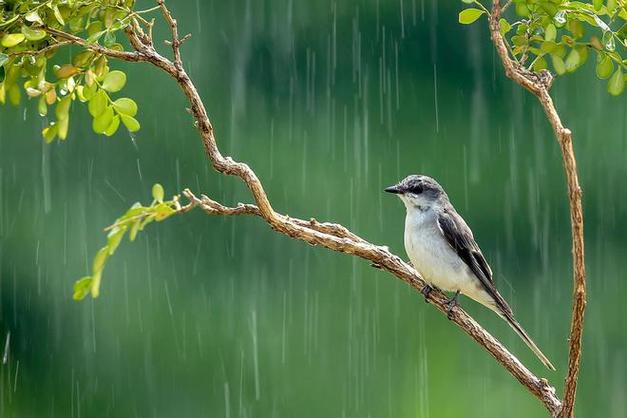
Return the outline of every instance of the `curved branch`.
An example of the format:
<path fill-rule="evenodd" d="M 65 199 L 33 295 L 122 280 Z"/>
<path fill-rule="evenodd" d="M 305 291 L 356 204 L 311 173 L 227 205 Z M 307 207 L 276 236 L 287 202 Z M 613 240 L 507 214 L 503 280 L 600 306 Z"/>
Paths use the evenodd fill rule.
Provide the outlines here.
<path fill-rule="evenodd" d="M 586 279 L 584 253 L 583 213 L 582 208 L 582 190 L 579 184 L 571 131 L 564 127 L 549 92 L 553 79 L 550 73 L 545 70 L 539 73 L 532 73 L 511 59 L 508 54 L 505 40 L 500 32 L 499 23 L 501 12 L 499 0 L 494 0 L 491 14 L 489 18 L 491 37 L 497 52 L 504 66 L 506 75 L 531 92 L 538 98 L 553 129 L 556 138 L 561 150 L 568 190 L 572 236 L 573 276 L 574 285 L 573 298 L 573 308 L 569 339 L 569 353 L 568 368 L 565 380 L 565 386 L 563 403 L 558 415 L 562 418 L 568 418 L 573 417 L 577 383 L 580 367 L 585 305 L 586 307 Z"/>
<path fill-rule="evenodd" d="M 122 60 L 147 62 L 161 69 L 176 80 L 189 102 L 189 106 L 202 140 L 206 154 L 215 170 L 223 174 L 239 177 L 249 189 L 256 204 L 241 204 L 235 207 L 227 207 L 204 196 L 198 198 L 188 190 L 183 193 L 191 202 L 178 211 L 182 213 L 198 207 L 213 215 L 252 215 L 260 217 L 278 232 L 313 245 L 319 245 L 331 250 L 357 256 L 375 264 L 421 292 L 426 285 L 422 278 L 411 266 L 389 251 L 387 247 L 375 245 L 360 237 L 339 224 L 297 219 L 275 212 L 262 185 L 255 172 L 246 163 L 234 161 L 231 157 L 223 156 L 217 146 L 213 128 L 199 93 L 182 65 L 179 48 L 186 37 L 179 39 L 176 21 L 172 17 L 163 0 L 157 0 L 172 33 L 172 40 L 168 43 L 173 49 L 174 61 L 164 57 L 155 50 L 151 36 L 143 31 L 136 20 L 125 32 L 135 52 L 116 51 L 93 44 L 89 44 L 80 38 L 54 30 L 48 30 L 58 37 L 105 55 Z M 555 394 L 555 390 L 546 379 L 537 377 L 530 371 L 495 338 L 483 328 L 459 306 L 451 311 L 450 320 L 488 352 L 531 393 L 538 398 L 553 416 L 560 410 L 561 403 Z M 442 292 L 435 290 L 428 295 L 428 299 L 440 312 L 447 314 L 449 309 L 446 296 Z"/>

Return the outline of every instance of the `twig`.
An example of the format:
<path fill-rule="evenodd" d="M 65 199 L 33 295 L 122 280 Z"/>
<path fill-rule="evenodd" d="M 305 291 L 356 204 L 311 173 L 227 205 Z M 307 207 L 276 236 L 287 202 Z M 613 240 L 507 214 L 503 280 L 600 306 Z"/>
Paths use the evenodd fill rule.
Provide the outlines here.
<path fill-rule="evenodd" d="M 57 36 L 58 38 L 65 39 L 63 43 L 64 45 L 71 44 L 77 44 L 101 54 L 105 55 L 109 57 L 127 61 L 135 62 L 143 60 L 138 52 L 132 52 L 120 51 L 104 47 L 96 43 L 89 43 L 80 37 L 49 27 L 43 27 L 44 30 L 50 34 Z"/>
<path fill-rule="evenodd" d="M 171 29 L 172 37 L 171 44 L 174 55 L 174 63 L 155 51 L 151 36 L 145 34 L 135 20 L 125 32 L 135 52 L 121 52 L 90 44 L 72 35 L 50 31 L 62 38 L 113 58 L 129 61 L 139 61 L 148 62 L 161 69 L 176 80 L 189 102 L 189 107 L 202 140 L 206 154 L 215 170 L 223 174 L 239 177 L 248 187 L 256 204 L 241 204 L 235 207 L 227 207 L 205 196 L 198 198 L 189 189 L 183 193 L 191 202 L 178 211 L 184 213 L 198 206 L 211 215 L 251 215 L 260 217 L 278 232 L 313 245 L 319 245 L 334 251 L 350 254 L 372 262 L 408 284 L 420 293 L 426 284 L 417 272 L 399 257 L 391 253 L 387 247 L 373 244 L 351 232 L 339 224 L 297 219 L 275 212 L 262 185 L 255 172 L 246 163 L 234 161 L 231 157 L 223 156 L 217 146 L 213 128 L 199 93 L 183 67 L 180 52 L 181 40 L 179 40 L 177 23 L 162 0 L 157 0 Z M 496 339 L 484 329 L 460 307 L 454 307 L 449 319 L 494 357 L 500 364 L 546 406 L 553 416 L 562 404 L 555 394 L 555 390 L 547 381 L 534 375 Z M 447 298 L 441 291 L 433 290 L 427 298 L 441 313 L 448 314 Z"/>
<path fill-rule="evenodd" d="M 37 50 L 30 50 L 20 51 L 8 54 L 10 57 L 25 56 L 37 56 L 42 55 L 55 50 L 64 46 L 73 43 L 69 41 L 60 41 L 62 42 L 57 42 L 49 45 L 41 49 Z"/>
<path fill-rule="evenodd" d="M 167 23 L 169 24 L 172 35 L 172 41 L 165 41 L 170 44 L 172 48 L 174 55 L 174 63 L 177 69 L 182 70 L 182 62 L 180 50 L 180 46 L 192 35 L 186 35 L 184 38 L 180 39 L 178 33 L 178 27 L 176 19 L 174 19 L 171 13 L 167 7 L 166 8 L 165 0 L 156 0 L 161 9 L 164 17 Z"/>
<path fill-rule="evenodd" d="M 568 189 L 572 235 L 573 273 L 574 288 L 573 297 L 573 309 L 569 339 L 569 355 L 568 368 L 565 380 L 563 404 L 557 415 L 561 418 L 573 418 L 576 391 L 581 359 L 581 351 L 586 301 L 586 279 L 584 253 L 584 245 L 582 199 L 582 191 L 579 183 L 572 140 L 572 132 L 563 126 L 552 99 L 549 93 L 553 78 L 548 71 L 534 73 L 512 61 L 507 52 L 506 43 L 499 29 L 499 21 L 501 14 L 500 4 L 499 0 L 494 0 L 491 14 L 489 19 L 492 40 L 504 66 L 506 75 L 531 92 L 538 98 L 552 127 L 561 151 Z"/>

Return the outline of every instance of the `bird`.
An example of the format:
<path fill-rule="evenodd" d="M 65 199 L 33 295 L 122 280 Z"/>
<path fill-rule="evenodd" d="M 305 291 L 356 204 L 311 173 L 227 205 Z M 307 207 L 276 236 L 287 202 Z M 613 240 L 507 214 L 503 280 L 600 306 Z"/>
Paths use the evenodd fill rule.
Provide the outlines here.
<path fill-rule="evenodd" d="M 508 323 L 511 327 L 545 366 L 551 370 L 555 370 L 554 366 L 516 320 L 512 310 L 495 286 L 492 271 L 474 237 L 471 229 L 455 209 L 443 187 L 434 179 L 425 175 L 409 175 L 397 184 L 384 189 L 385 192 L 396 194 L 402 201 L 406 208 L 404 239 L 405 250 L 413 266 L 428 284 L 422 291 L 426 299 L 434 287 L 444 291 L 456 293 L 447 302 L 449 320 L 453 307 L 458 304 L 458 297 L 460 293 L 478 302 L 493 311 Z"/>

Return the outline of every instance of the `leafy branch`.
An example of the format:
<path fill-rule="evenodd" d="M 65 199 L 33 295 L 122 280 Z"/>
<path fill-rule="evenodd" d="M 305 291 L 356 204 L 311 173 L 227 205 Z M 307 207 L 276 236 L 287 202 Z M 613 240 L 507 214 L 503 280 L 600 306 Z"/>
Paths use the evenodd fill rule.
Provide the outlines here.
<path fill-rule="evenodd" d="M 555 78 L 543 65 L 537 66 L 547 52 L 551 55 L 555 71 L 560 75 L 567 71 L 574 71 L 582 64 L 581 57 L 587 57 L 587 46 L 598 52 L 596 74 L 601 78 L 613 71 L 612 59 L 620 64 L 610 79 L 607 87 L 610 94 L 619 95 L 624 91 L 624 62 L 615 48 L 615 37 L 625 47 L 625 25 L 616 33 L 600 17 L 608 15 L 611 23 L 618 19 L 627 20 L 627 12 L 623 0 L 608 0 L 606 4 L 595 0 L 592 5 L 579 2 L 568 2 L 561 0 L 515 0 L 516 13 L 526 18 L 513 23 L 518 26 L 516 35 L 507 38 L 511 25 L 502 17 L 505 6 L 501 8 L 500 0 L 493 0 L 492 10 L 488 13 L 483 8 L 473 14 L 478 15 L 472 20 L 461 18 L 468 15 L 467 9 L 460 13 L 460 23 L 473 23 L 486 12 L 493 44 L 503 64 L 506 75 L 537 97 L 553 130 L 561 151 L 567 184 L 572 232 L 573 278 L 573 304 L 569 340 L 569 357 L 562 405 L 556 408 L 546 405 L 552 416 L 570 418 L 574 416 L 574 407 L 581 360 L 581 352 L 586 301 L 586 277 L 584 253 L 582 194 L 577 171 L 572 132 L 564 126 L 549 92 Z M 598 38 L 592 34 L 587 44 L 579 45 L 574 41 L 584 36 L 583 22 L 603 30 L 603 45 L 599 45 Z M 563 28 L 573 36 L 562 35 L 561 42 L 556 42 L 559 28 Z M 524 66 L 528 54 L 537 56 L 529 67 Z M 565 63 L 561 60 L 567 47 L 572 48 Z M 534 43 L 541 42 L 540 49 L 534 48 Z M 612 68 L 606 68 L 608 61 Z M 541 49 L 548 44 L 550 48 Z"/>
<path fill-rule="evenodd" d="M 611 95 L 618 96 L 623 93 L 627 75 L 627 2 L 623 0 L 595 0 L 591 3 L 576 1 L 554 0 L 513 0 L 514 10 L 506 18 L 503 6 L 498 23 L 500 34 L 507 40 L 506 45 L 513 61 L 530 71 L 537 72 L 551 68 L 559 76 L 577 71 L 588 59 L 590 52 L 596 54 L 596 74 L 599 79 L 607 80 L 607 90 Z M 462 10 L 459 15 L 459 22 L 463 24 L 471 24 L 482 16 L 492 14 L 483 4 L 476 0 L 461 0 L 465 3 L 477 6 Z"/>
<path fill-rule="evenodd" d="M 104 229 L 108 232 L 107 239 L 107 244 L 98 251 L 92 263 L 92 272 L 90 276 L 85 276 L 74 283 L 73 300 L 80 300 L 90 294 L 95 298 L 99 296 L 103 270 L 109 257 L 114 254 L 127 232 L 130 242 L 134 241 L 138 233 L 143 230 L 149 224 L 154 221 L 160 222 L 177 213 L 183 213 L 192 208 L 188 204 L 185 208 L 179 204 L 179 196 L 174 196 L 170 201 L 164 201 L 164 188 L 159 184 L 155 184 L 152 189 L 153 202 L 148 206 L 144 206 L 137 202 L 110 226 Z"/>
<path fill-rule="evenodd" d="M 75 43 L 70 39 L 59 39 L 59 34 L 85 37 L 85 42 L 97 46 L 101 41 L 104 48 L 123 52 L 125 47 L 117 41 L 117 35 L 125 30 L 133 19 L 140 19 L 140 15 L 155 10 L 133 11 L 134 0 L 78 0 L 71 2 L 59 0 L 49 0 L 42 3 L 32 0 L 7 3 L 0 1 L 0 105 L 8 101 L 15 106 L 20 105 L 24 94 L 30 99 L 37 100 L 37 110 L 41 117 L 48 117 L 50 107 L 54 107 L 56 120 L 51 122 L 42 131 L 42 136 L 48 144 L 56 139 L 65 140 L 68 134 L 70 109 L 73 102 L 87 103 L 93 121 L 92 125 L 94 132 L 108 136 L 115 134 L 122 123 L 131 134 L 141 127 L 136 118 L 137 104 L 130 98 L 111 99 L 109 94 L 120 92 L 126 83 L 126 75 L 120 70 L 111 71 L 108 65 L 108 56 L 97 49 L 85 50 L 75 55 L 71 62 L 51 65 L 58 49 Z"/>

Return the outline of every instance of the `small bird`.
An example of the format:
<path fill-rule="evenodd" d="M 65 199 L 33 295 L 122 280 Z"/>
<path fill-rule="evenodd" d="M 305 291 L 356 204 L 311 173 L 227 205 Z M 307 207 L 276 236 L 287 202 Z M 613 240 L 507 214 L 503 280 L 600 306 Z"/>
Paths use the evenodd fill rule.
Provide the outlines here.
<path fill-rule="evenodd" d="M 464 220 L 456 211 L 443 188 L 433 178 L 422 175 L 410 175 L 397 184 L 385 189 L 386 192 L 397 194 L 406 206 L 404 241 L 405 248 L 412 264 L 429 285 L 456 294 L 448 301 L 449 317 L 460 293 L 465 295 L 494 311 L 508 323 L 547 368 L 556 369 L 515 319 L 511 308 L 495 287 L 492 272 L 473 236 L 472 232 Z M 426 287 L 423 291 L 426 298 L 433 287 Z"/>

